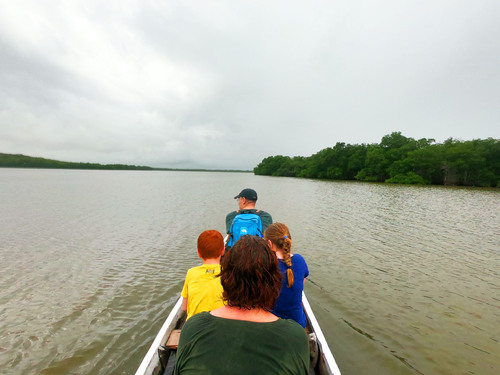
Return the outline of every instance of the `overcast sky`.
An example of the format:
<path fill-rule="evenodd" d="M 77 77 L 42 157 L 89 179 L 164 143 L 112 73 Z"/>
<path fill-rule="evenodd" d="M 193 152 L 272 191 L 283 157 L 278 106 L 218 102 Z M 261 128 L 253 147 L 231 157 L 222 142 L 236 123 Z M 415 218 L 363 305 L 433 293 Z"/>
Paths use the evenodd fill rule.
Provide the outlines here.
<path fill-rule="evenodd" d="M 439 143 L 450 137 L 462 140 L 500 138 L 500 0 L 398 0 L 258 1 L 120 0 L 114 1 L 0 0 L 0 152 L 22 154 L 68 161 L 146 165 L 158 167 L 226 168 L 251 169 L 270 155 L 309 156 L 338 142 L 354 144 L 379 142 L 384 135 L 396 131 L 413 138 L 434 138 Z"/>

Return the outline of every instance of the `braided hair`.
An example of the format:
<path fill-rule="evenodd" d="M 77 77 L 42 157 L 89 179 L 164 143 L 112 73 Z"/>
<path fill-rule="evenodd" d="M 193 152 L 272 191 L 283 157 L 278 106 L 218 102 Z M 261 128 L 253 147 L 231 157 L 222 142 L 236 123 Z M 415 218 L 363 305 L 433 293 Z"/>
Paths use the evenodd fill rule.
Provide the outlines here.
<path fill-rule="evenodd" d="M 291 255 L 292 239 L 288 228 L 285 224 L 281 223 L 273 223 L 266 228 L 264 235 L 265 239 L 269 240 L 278 248 L 283 251 L 283 259 L 287 267 L 287 272 L 288 288 L 292 287 L 294 283 L 294 277 L 292 267 L 292 259 Z"/>

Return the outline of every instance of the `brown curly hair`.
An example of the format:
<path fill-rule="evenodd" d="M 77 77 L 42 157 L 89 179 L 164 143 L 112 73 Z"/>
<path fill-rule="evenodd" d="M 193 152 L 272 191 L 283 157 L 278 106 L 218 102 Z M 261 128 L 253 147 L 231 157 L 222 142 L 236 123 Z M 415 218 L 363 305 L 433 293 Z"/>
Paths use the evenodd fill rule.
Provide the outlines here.
<path fill-rule="evenodd" d="M 279 269 L 277 257 L 270 249 L 266 241 L 258 236 L 245 235 L 241 237 L 223 257 L 221 263 L 221 271 L 220 275 L 223 288 L 223 299 L 228 306 L 237 307 L 248 309 L 259 308 L 263 309 L 267 311 L 272 311 L 280 292 L 282 275 Z"/>

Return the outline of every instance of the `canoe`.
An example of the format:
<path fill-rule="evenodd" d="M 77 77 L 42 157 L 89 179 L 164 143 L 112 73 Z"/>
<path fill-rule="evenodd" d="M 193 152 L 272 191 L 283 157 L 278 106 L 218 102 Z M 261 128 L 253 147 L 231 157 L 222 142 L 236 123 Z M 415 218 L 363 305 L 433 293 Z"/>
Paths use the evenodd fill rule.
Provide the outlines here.
<path fill-rule="evenodd" d="M 165 374 L 169 375 L 173 373 L 176 355 L 178 336 L 186 318 L 186 313 L 182 309 L 182 297 L 180 297 L 173 308 L 153 342 L 137 371 L 135 375 L 152 375 Z M 303 293 L 302 300 L 303 306 L 307 319 L 306 331 L 309 337 L 311 356 L 311 364 L 309 374 L 326 375 L 341 375 L 340 371 L 332 354 L 325 338 L 310 306 L 305 294 Z"/>

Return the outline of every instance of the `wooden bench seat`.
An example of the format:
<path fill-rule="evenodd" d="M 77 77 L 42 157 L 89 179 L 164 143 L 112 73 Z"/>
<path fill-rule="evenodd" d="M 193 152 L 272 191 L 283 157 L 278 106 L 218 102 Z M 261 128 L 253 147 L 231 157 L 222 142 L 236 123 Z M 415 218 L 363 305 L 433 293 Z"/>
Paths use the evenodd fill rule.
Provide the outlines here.
<path fill-rule="evenodd" d="M 168 339 L 165 345 L 166 348 L 169 349 L 177 349 L 179 343 L 179 339 L 181 331 L 180 329 L 176 329 L 174 330 L 173 330 Z"/>

